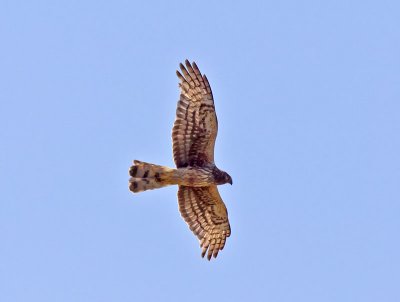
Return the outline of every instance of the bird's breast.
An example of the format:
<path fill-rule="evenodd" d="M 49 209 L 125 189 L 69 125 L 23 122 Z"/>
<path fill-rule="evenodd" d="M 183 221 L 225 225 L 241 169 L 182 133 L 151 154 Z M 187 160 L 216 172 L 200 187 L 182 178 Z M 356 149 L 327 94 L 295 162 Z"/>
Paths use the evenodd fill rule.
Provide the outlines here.
<path fill-rule="evenodd" d="M 180 185 L 198 187 L 208 186 L 214 184 L 214 178 L 212 173 L 212 169 L 211 169 L 207 167 L 185 167 L 187 168 L 182 168 L 178 169 L 179 173 L 178 171 L 179 176 L 178 183 Z"/>

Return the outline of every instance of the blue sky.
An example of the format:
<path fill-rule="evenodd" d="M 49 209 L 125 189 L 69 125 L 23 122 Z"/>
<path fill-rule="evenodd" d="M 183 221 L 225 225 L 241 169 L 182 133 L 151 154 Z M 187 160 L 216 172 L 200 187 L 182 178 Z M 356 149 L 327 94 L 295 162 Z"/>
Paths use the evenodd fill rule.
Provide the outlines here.
<path fill-rule="evenodd" d="M 400 301 L 400 245 L 399 241 L 400 219 L 400 139 L 400 5 L 398 1 L 102 1 L 1 1 L 0 6 L 0 200 L 0 301 L 7 301 L 224 301 Z M 233 177 L 234 185 L 219 187 L 229 211 L 232 233 L 225 248 L 214 262 L 201 259 L 197 241 L 177 212 L 176 186 L 134 195 L 128 191 L 128 169 L 133 159 L 172 166 L 171 132 L 178 96 L 176 69 L 185 58 L 196 61 L 202 72 L 207 74 L 213 89 L 219 122 L 219 131 L 215 153 L 216 163 Z"/>

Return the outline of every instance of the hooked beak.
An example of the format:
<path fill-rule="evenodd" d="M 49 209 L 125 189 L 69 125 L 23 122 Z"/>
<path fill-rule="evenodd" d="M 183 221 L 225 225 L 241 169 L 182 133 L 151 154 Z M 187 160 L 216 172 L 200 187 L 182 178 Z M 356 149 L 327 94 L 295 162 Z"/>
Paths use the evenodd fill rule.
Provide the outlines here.
<path fill-rule="evenodd" d="M 232 178 L 230 178 L 229 181 L 229 182 L 232 186 L 233 183 Z"/>

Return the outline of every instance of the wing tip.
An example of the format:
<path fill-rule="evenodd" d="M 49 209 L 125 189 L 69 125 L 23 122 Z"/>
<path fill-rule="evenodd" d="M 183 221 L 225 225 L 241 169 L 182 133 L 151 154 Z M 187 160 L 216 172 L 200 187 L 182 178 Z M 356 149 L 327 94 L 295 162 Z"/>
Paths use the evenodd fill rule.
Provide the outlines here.
<path fill-rule="evenodd" d="M 182 80 L 183 78 L 182 74 L 177 70 L 176 69 L 176 74 L 178 77 L 178 78 Z"/>
<path fill-rule="evenodd" d="M 217 247 L 213 248 L 208 246 L 206 246 L 202 248 L 202 250 L 201 257 L 204 258 L 207 253 L 207 260 L 210 261 L 212 257 L 213 258 L 217 258 L 219 251 L 223 249 L 223 247 Z"/>
<path fill-rule="evenodd" d="M 199 71 L 199 69 L 195 61 L 194 62 L 193 60 L 192 65 L 194 69 Z"/>
<path fill-rule="evenodd" d="M 198 67 L 196 63 L 194 62 L 196 61 L 192 61 L 190 64 L 190 62 L 187 58 L 185 61 L 185 64 L 187 68 L 192 70 L 197 69 L 198 71 Z"/>
<path fill-rule="evenodd" d="M 207 251 L 207 248 L 204 247 L 202 250 L 201 256 L 203 259 Z"/>

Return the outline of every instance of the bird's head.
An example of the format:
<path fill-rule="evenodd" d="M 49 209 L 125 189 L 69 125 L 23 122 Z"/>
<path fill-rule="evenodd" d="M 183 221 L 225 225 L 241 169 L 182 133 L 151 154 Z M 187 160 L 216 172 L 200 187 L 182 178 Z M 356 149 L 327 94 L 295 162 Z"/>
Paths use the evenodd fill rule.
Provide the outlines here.
<path fill-rule="evenodd" d="M 222 173 L 221 172 L 221 177 L 219 177 L 218 182 L 218 184 L 224 184 L 228 183 L 232 185 L 232 180 L 231 176 L 227 173 L 223 171 L 221 171 Z"/>

